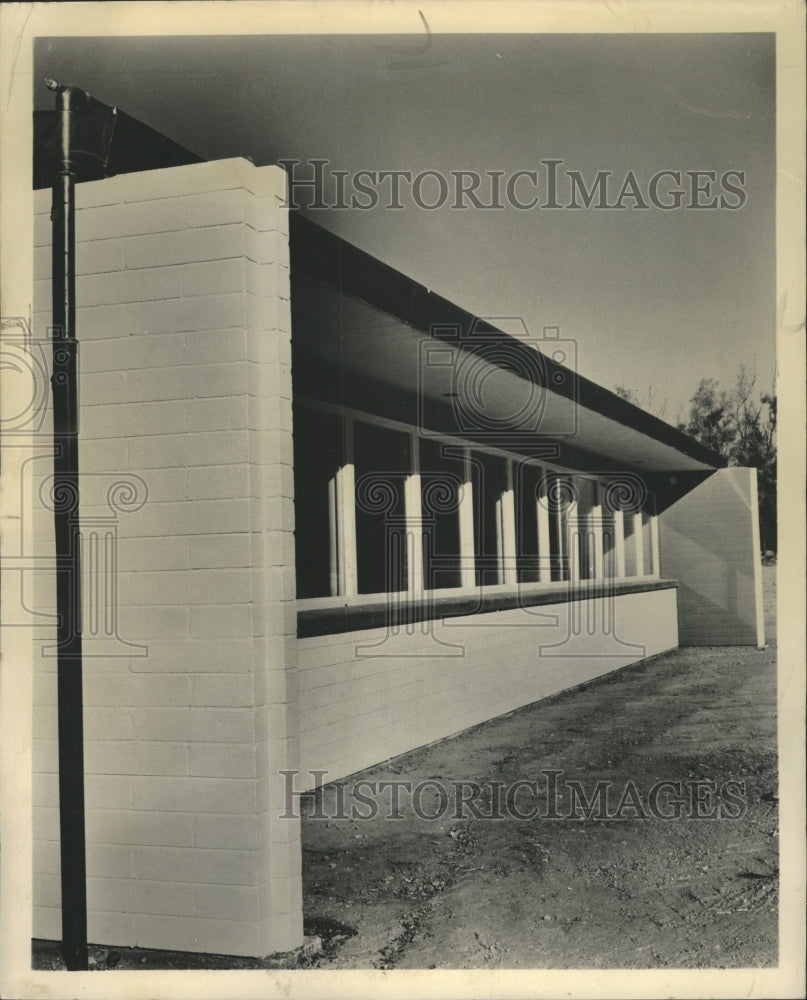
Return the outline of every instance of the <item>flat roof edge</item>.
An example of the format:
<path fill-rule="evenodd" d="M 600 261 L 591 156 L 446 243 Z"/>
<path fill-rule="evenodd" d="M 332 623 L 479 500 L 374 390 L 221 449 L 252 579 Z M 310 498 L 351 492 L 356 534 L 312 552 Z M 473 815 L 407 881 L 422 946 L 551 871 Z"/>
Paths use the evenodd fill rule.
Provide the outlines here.
<path fill-rule="evenodd" d="M 475 348 L 474 337 L 466 335 L 471 332 L 494 336 L 505 338 L 516 351 L 522 349 L 533 357 L 534 349 L 494 325 L 466 310 L 313 222 L 296 211 L 289 212 L 291 270 L 293 279 L 296 268 L 391 315 L 416 329 L 433 336 L 434 327 L 459 328 L 461 348 L 471 351 Z M 548 375 L 546 389 L 600 415 L 633 429 L 691 459 L 716 469 L 727 466 L 727 460 L 690 436 L 589 379 L 560 364 L 541 352 Z"/>

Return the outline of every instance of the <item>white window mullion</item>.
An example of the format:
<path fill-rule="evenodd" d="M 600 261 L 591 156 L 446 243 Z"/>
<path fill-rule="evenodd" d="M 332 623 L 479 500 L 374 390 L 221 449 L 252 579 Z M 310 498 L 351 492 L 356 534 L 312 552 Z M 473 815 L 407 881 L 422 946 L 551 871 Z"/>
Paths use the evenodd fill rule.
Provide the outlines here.
<path fill-rule="evenodd" d="M 410 438 L 411 464 L 411 473 L 406 477 L 404 490 L 407 563 L 407 590 L 409 598 L 414 600 L 422 599 L 424 591 L 423 538 L 422 501 L 419 450 L 419 441 L 417 433 L 411 433 Z"/>
<path fill-rule="evenodd" d="M 571 569 L 568 546 L 569 541 L 568 534 L 569 528 L 568 509 L 564 512 L 562 501 L 559 500 L 554 515 L 556 519 L 557 552 L 552 554 L 557 560 L 559 578 L 566 580 L 571 579 Z M 557 476 L 557 485 L 559 496 L 562 492 L 562 479 Z M 564 513 L 567 517 L 564 524 Z"/>
<path fill-rule="evenodd" d="M 594 500 L 589 517 L 589 527 L 594 549 L 593 556 L 594 560 L 593 575 L 595 580 L 600 581 L 604 580 L 604 551 L 602 505 L 602 489 L 599 482 L 594 482 Z"/>
<path fill-rule="evenodd" d="M 542 468 L 540 478 L 539 495 L 536 499 L 536 507 L 538 542 L 539 572 L 539 582 L 551 582 L 550 526 L 547 499 L 547 487 L 546 470 Z"/>
<path fill-rule="evenodd" d="M 640 577 L 644 575 L 644 559 L 643 532 L 642 513 L 639 511 L 633 515 L 634 523 L 634 528 L 633 532 L 635 545 L 636 571 L 635 575 Z"/>
<path fill-rule="evenodd" d="M 462 496 L 459 506 L 460 564 L 461 570 L 461 586 L 466 589 L 476 587 L 474 527 L 474 506 L 472 466 L 469 449 L 465 448 L 463 452 L 463 464 L 464 468 Z"/>
<path fill-rule="evenodd" d="M 657 515 L 651 515 L 650 520 L 651 551 L 652 565 L 652 573 L 654 577 L 659 577 L 661 573 L 660 564 L 659 529 Z"/>
<path fill-rule="evenodd" d="M 512 459 L 505 458 L 505 484 L 497 502 L 498 512 L 497 522 L 499 538 L 499 582 L 512 585 L 517 583 L 515 512 Z"/>
<path fill-rule="evenodd" d="M 622 509 L 614 510 L 613 517 L 614 545 L 615 561 L 615 577 L 618 579 L 624 578 L 626 574 L 625 539 L 624 530 L 624 515 Z"/>
<path fill-rule="evenodd" d="M 567 516 L 567 547 L 569 567 L 569 579 L 572 584 L 578 584 L 580 580 L 580 546 L 581 542 L 580 533 L 578 500 L 574 500 L 569 506 Z M 571 476 L 567 478 L 573 490 L 576 484 L 575 477 Z"/>
<path fill-rule="evenodd" d="M 353 436 L 354 421 L 351 417 L 345 416 L 345 464 L 337 471 L 335 489 L 335 518 L 337 541 L 335 548 L 339 589 L 338 594 L 351 597 L 357 595 L 357 562 L 355 476 Z"/>
<path fill-rule="evenodd" d="M 329 590 L 331 596 L 337 596 L 344 593 L 341 578 L 341 561 L 339 553 L 340 545 L 340 503 L 338 499 L 340 473 L 341 467 L 328 481 L 329 538 L 329 571 L 330 575 Z"/>

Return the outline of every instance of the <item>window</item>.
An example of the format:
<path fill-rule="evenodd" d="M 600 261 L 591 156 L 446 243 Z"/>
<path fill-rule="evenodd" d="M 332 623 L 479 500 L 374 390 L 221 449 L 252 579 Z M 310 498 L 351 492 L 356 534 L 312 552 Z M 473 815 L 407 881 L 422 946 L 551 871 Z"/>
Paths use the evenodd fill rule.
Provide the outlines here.
<path fill-rule="evenodd" d="M 598 483 L 598 502 L 600 510 L 602 527 L 602 574 L 605 579 L 613 579 L 625 576 L 624 561 L 624 543 L 622 535 L 622 513 L 615 513 L 611 505 L 603 495 L 603 486 Z"/>
<path fill-rule="evenodd" d="M 598 545 L 601 534 L 601 525 L 599 521 L 599 511 L 595 504 L 595 483 L 591 480 L 578 478 L 575 483 L 577 498 L 574 510 L 575 517 L 573 530 L 575 536 L 571 557 L 576 560 L 575 565 L 577 579 L 583 581 L 595 578 L 597 563 L 599 562 Z"/>
<path fill-rule="evenodd" d="M 546 514 L 546 508 L 541 499 L 543 484 L 543 469 L 530 463 L 514 463 L 516 536 L 517 540 L 516 559 L 519 582 L 525 583 L 538 582 L 545 578 L 548 567 L 544 568 L 541 561 L 549 555 L 548 520 L 546 520 L 545 537 L 541 539 L 541 516 Z"/>
<path fill-rule="evenodd" d="M 465 466 L 463 449 L 430 439 L 422 439 L 419 444 L 419 466 L 421 491 L 423 567 L 425 589 L 430 590 L 460 587 L 462 582 L 460 505 L 465 498 Z"/>
<path fill-rule="evenodd" d="M 304 406 L 294 406 L 294 463 L 296 523 L 295 541 L 297 577 L 297 596 L 301 598 L 323 597 L 339 591 L 336 578 L 337 560 L 336 489 L 337 475 L 343 464 L 344 421 L 340 415 L 318 412 Z"/>
<path fill-rule="evenodd" d="M 658 528 L 657 518 L 651 511 L 645 510 L 636 512 L 627 510 L 613 517 L 618 558 L 619 552 L 619 533 L 621 521 L 622 541 L 622 551 L 624 555 L 624 577 L 660 576 Z"/>
<path fill-rule="evenodd" d="M 654 519 L 646 509 L 641 515 L 642 534 L 643 570 L 643 575 L 653 575 L 654 571 L 652 526 Z"/>
<path fill-rule="evenodd" d="M 476 585 L 480 587 L 493 586 L 505 582 L 505 565 L 504 556 L 508 522 L 512 517 L 512 491 L 508 491 L 507 474 L 507 458 L 480 452 L 472 452 L 472 478 L 474 501 L 474 541 Z"/>
<path fill-rule="evenodd" d="M 572 506 L 574 496 L 570 477 L 555 473 L 547 475 L 545 501 L 549 516 L 550 558 L 551 565 L 550 576 L 552 581 L 564 581 L 569 579 L 568 537 L 569 523 L 569 513 Z"/>
<path fill-rule="evenodd" d="M 636 556 L 641 556 L 641 552 L 637 552 L 637 537 L 641 539 L 641 530 L 637 533 L 636 528 L 637 516 L 628 510 L 622 513 L 624 543 L 625 565 L 625 577 L 632 577 L 641 575 L 641 568 L 642 564 Z"/>
<path fill-rule="evenodd" d="M 614 504 L 620 492 L 608 478 L 544 468 L 529 460 L 467 445 L 457 440 L 421 436 L 414 428 L 336 407 L 297 400 L 294 412 L 297 595 L 302 599 L 339 598 L 350 604 L 370 595 L 396 594 L 411 602 L 427 593 L 568 582 L 573 584 L 659 575 L 658 524 L 649 498 L 641 512 Z"/>
<path fill-rule="evenodd" d="M 410 540 L 413 524 L 408 523 L 405 496 L 406 479 L 411 475 L 411 442 L 408 434 L 356 420 L 353 425 L 353 447 L 355 474 L 355 533 L 358 594 L 372 594 L 407 590 Z"/>

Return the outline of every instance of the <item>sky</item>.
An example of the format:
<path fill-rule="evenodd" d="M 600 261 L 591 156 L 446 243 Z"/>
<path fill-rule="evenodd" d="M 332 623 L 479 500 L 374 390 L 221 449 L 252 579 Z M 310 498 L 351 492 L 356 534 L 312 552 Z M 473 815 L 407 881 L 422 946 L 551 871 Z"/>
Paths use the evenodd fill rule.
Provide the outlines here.
<path fill-rule="evenodd" d="M 298 159 L 298 176 L 311 177 L 310 159 L 328 160 L 328 170 L 346 171 L 348 199 L 359 170 L 434 171 L 449 179 L 446 203 L 433 211 L 422 207 L 441 198 L 434 176 L 422 180 L 419 205 L 403 179 L 399 209 L 389 208 L 390 182 L 377 182 L 378 203 L 372 210 L 303 209 L 315 221 L 478 316 L 521 318 L 537 341 L 547 325 L 575 344 L 579 373 L 611 389 L 622 384 L 646 399 L 649 386 L 655 390 L 654 411 L 674 423 L 703 376 L 730 387 L 741 363 L 756 371 L 762 392 L 772 388 L 774 373 L 775 299 L 775 59 L 773 34 L 431 35 L 422 35 L 69 38 L 38 39 L 35 50 L 35 107 L 52 108 L 54 99 L 41 82 L 46 76 L 81 87 L 207 158 L 248 156 L 258 165 Z M 509 203 L 502 185 L 503 209 L 453 208 L 456 170 L 476 171 L 486 179 L 477 193 L 485 205 L 492 199 L 488 171 L 500 172 L 504 183 L 518 171 L 538 171 L 538 185 L 523 175 L 514 193 L 523 204 L 537 197 L 537 206 L 522 210 Z M 589 189 L 600 171 L 608 171 L 605 204 L 615 204 L 629 171 L 635 177 L 641 199 L 623 198 L 623 208 L 571 208 L 569 173 L 578 172 Z M 651 202 L 647 186 L 659 171 L 680 171 L 686 193 L 681 207 L 664 211 Z M 547 161 L 558 160 L 558 209 L 547 208 Z M 687 171 L 715 171 L 714 190 L 695 196 Z M 695 200 L 706 203 L 718 196 L 716 209 L 687 208 Z M 729 179 L 740 195 L 719 184 L 729 170 Z M 335 201 L 334 187 L 327 184 L 324 201 Z M 675 186 L 666 176 L 659 192 Z"/>

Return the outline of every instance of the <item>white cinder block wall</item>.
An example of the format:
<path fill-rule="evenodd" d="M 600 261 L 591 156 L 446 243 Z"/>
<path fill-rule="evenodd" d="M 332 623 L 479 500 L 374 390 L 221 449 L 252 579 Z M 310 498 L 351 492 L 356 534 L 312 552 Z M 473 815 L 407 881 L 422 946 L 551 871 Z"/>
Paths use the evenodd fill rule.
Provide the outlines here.
<path fill-rule="evenodd" d="M 293 948 L 302 941 L 299 825 L 282 815 L 285 793 L 277 772 L 296 765 L 294 674 L 296 667 L 288 238 L 284 172 L 233 160 L 134 174 L 77 186 L 77 332 L 80 343 L 81 472 L 85 575 L 84 664 L 89 938 L 93 943 L 257 955 Z M 37 632 L 34 725 L 35 753 L 35 936 L 61 938 L 55 658 L 40 654 L 41 642 L 54 634 L 47 624 Z M 50 192 L 40 191 L 36 203 L 36 336 L 45 337 L 50 318 Z M 46 424 L 34 495 L 43 565 L 32 600 L 39 610 L 53 606 L 52 514 L 37 502 L 36 489 L 51 470 Z M 103 579 L 116 585 L 115 611 L 96 584 Z"/>
<path fill-rule="evenodd" d="M 301 773 L 298 787 L 314 787 L 313 771 L 328 772 L 315 783 L 332 781 L 395 755 L 452 734 L 677 645 L 676 589 L 667 589 L 490 613 L 419 624 L 413 629 L 380 629 L 299 639 L 299 730 Z"/>

